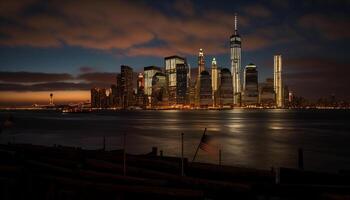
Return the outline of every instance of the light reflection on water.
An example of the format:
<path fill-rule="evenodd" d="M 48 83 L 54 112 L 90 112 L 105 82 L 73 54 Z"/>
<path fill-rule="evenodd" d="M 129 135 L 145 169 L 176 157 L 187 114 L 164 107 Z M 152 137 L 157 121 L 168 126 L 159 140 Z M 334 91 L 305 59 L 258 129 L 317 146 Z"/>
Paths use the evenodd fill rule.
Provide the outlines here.
<path fill-rule="evenodd" d="M 191 159 L 198 144 L 204 129 L 207 128 L 207 134 L 214 135 L 219 140 L 223 156 L 223 163 L 228 164 L 262 168 L 269 168 L 273 166 L 283 166 L 296 167 L 297 148 L 301 147 L 305 149 L 305 168 L 325 170 L 335 170 L 341 168 L 350 168 L 350 148 L 348 144 L 350 137 L 350 115 L 348 111 L 321 110 L 307 111 L 283 110 L 254 110 L 236 109 L 221 111 L 214 110 L 206 111 L 157 111 L 113 112 L 80 114 L 68 114 L 26 111 L 0 111 L 1 121 L 11 112 L 14 117 L 17 126 L 12 130 L 6 130 L 0 137 L 1 142 L 20 142 L 50 145 L 57 144 L 73 146 L 79 146 L 92 149 L 101 148 L 103 135 L 107 137 L 107 148 L 112 149 L 121 148 L 122 134 L 127 132 L 128 152 L 133 153 L 145 153 L 150 151 L 153 145 L 164 151 L 165 155 L 180 156 L 180 136 L 181 132 L 185 133 L 185 156 Z M 198 161 L 215 163 L 218 159 L 209 156 L 204 152 L 199 151 Z"/>

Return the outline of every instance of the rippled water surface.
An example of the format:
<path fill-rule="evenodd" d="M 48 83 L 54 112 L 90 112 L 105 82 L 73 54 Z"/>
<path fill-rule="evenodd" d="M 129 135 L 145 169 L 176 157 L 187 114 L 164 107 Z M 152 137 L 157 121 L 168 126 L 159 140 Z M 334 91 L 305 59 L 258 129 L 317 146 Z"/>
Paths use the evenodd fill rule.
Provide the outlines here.
<path fill-rule="evenodd" d="M 0 111 L 1 122 L 9 115 L 13 116 L 15 124 L 14 128 L 4 130 L 0 136 L 1 142 L 17 142 L 50 145 L 57 144 L 82 147 L 91 149 L 102 148 L 103 135 L 107 138 L 107 149 L 114 149 L 121 148 L 123 132 L 127 134 L 127 151 L 131 153 L 145 153 L 150 151 L 152 146 L 156 146 L 167 155 L 180 155 L 180 135 L 182 131 L 185 135 L 185 156 L 192 158 L 204 129 L 207 128 L 207 134 L 212 135 L 218 139 L 222 150 L 223 164 L 239 165 L 260 168 L 267 168 L 281 166 L 295 167 L 297 163 L 297 151 L 300 147 L 304 149 L 305 169 L 325 170 L 350 169 L 350 112 L 346 110 L 252 110 L 235 109 L 237 110 L 211 111 L 145 111 L 123 112 L 83 113 L 66 114 L 44 111 Z M 204 152 L 200 151 L 198 155 L 198 161 L 217 163 L 217 157 L 209 156 Z"/>

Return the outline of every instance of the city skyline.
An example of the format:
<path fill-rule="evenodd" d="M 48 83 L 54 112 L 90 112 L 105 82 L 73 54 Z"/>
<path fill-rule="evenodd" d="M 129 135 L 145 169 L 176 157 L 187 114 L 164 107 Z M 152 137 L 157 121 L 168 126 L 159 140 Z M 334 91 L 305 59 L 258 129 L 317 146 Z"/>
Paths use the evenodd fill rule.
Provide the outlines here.
<path fill-rule="evenodd" d="M 167 56 L 178 55 L 185 57 L 193 72 L 197 73 L 197 52 L 201 47 L 205 53 L 205 69 L 210 70 L 211 61 L 215 57 L 219 68 L 231 68 L 229 44 L 229 38 L 234 32 L 234 12 L 238 14 L 239 33 L 242 39 L 242 52 L 241 75 L 245 66 L 253 62 L 259 70 L 259 82 L 263 82 L 267 78 L 273 78 L 273 54 L 283 54 L 283 71 L 286 84 L 298 95 L 313 99 L 332 95 L 349 100 L 349 95 L 346 89 L 349 82 L 345 75 L 349 72 L 347 55 L 349 50 L 345 48 L 349 42 L 348 3 L 339 1 L 333 3 L 304 1 L 298 2 L 284 1 L 284 5 L 271 1 L 264 1 L 264 3 L 238 2 L 234 7 L 226 0 L 214 5 L 210 2 L 182 1 L 156 2 L 141 2 L 111 1 L 101 3 L 91 2 L 83 5 L 80 12 L 70 12 L 76 3 L 59 5 L 54 1 L 47 3 L 29 2 L 13 4 L 4 1 L 9 10 L 1 10 L 0 49 L 0 104 L 23 103 L 23 97 L 28 96 L 32 98 L 30 102 L 40 101 L 47 102 L 49 93 L 55 92 L 55 100 L 65 102 L 89 99 L 91 86 L 108 87 L 115 82 L 115 77 L 121 64 L 131 66 L 135 72 L 142 72 L 144 67 L 151 66 L 164 67 L 163 58 Z M 99 19 L 96 14 L 88 12 L 92 5 L 107 13 Z M 133 14 L 129 17 L 113 13 L 127 7 Z M 289 18 L 283 13 L 292 8 L 302 8 L 303 12 L 297 11 Z M 155 15 L 162 19 L 152 22 L 154 26 L 149 26 L 149 19 Z M 333 8 L 338 14 L 324 13 L 327 7 Z M 66 99 L 59 96 L 60 92 L 65 96 L 73 91 L 78 92 Z M 67 21 L 62 15 L 69 18 L 75 16 L 76 20 Z M 70 27 L 72 22 L 84 24 Z M 96 22 L 107 20 L 99 27 Z M 95 26 L 99 29 L 84 33 Z M 144 8 L 142 15 L 135 12 Z M 224 8 L 224 4 L 229 4 L 229 8 Z M 67 32 L 67 28 L 77 28 Z M 115 19 L 124 19 L 123 23 Z M 162 29 L 168 27 L 168 33 Z M 29 17 L 25 20 L 21 21 L 25 16 Z M 148 33 L 149 27 L 154 27 Z M 47 16 L 43 20 L 40 16 Z M 204 30 L 197 33 L 204 26 Z M 130 31 L 130 35 L 123 33 Z M 117 21 L 112 23 L 112 19 Z"/>

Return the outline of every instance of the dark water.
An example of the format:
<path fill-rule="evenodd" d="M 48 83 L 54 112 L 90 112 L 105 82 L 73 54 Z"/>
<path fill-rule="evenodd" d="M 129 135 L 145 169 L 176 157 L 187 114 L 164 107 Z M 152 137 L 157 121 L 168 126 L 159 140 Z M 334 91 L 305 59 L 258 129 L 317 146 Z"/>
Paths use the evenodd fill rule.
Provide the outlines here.
<path fill-rule="evenodd" d="M 17 142 L 50 145 L 57 144 L 73 146 L 80 146 L 85 148 L 94 149 L 102 147 L 103 136 L 107 137 L 107 149 L 113 149 L 122 148 L 122 134 L 127 132 L 127 151 L 131 153 L 145 153 L 150 151 L 153 145 L 164 151 L 164 155 L 180 155 L 180 135 L 182 131 L 185 135 L 185 156 L 192 158 L 201 136 L 205 127 L 208 129 L 207 133 L 218 138 L 222 151 L 222 159 L 224 164 L 237 165 L 260 168 L 266 168 L 282 166 L 297 167 L 297 150 L 300 146 L 305 150 L 304 155 L 306 169 L 333 171 L 340 169 L 350 169 L 350 111 L 344 110 L 247 110 L 235 109 L 237 110 L 213 111 L 149 111 L 66 114 L 44 111 L 0 111 L 1 120 L 11 113 L 14 117 L 16 127 L 12 129 L 3 131 L 0 137 L 1 142 Z M 198 155 L 198 161 L 215 163 L 218 159 L 200 151 Z"/>

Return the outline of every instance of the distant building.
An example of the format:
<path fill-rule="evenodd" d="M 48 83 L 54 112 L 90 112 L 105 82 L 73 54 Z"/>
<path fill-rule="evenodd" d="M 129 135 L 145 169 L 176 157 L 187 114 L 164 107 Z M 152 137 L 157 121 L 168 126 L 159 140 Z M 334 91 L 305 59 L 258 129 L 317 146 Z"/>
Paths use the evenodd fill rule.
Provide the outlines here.
<path fill-rule="evenodd" d="M 186 59 L 176 55 L 174 56 L 166 57 L 164 58 L 165 64 L 165 73 L 167 80 L 168 91 L 169 97 L 169 103 L 170 105 L 174 105 L 177 104 L 177 91 L 178 93 L 177 86 L 177 67 L 175 67 L 179 64 L 183 64 L 187 65 L 186 60 Z"/>
<path fill-rule="evenodd" d="M 108 106 L 108 99 L 109 93 L 107 93 L 107 89 L 103 88 L 102 88 L 100 89 L 99 90 L 100 104 L 100 108 L 107 108 Z"/>
<path fill-rule="evenodd" d="M 219 95 L 219 103 L 220 107 L 225 107 L 234 105 L 233 104 L 233 91 L 232 86 L 233 88 L 232 82 L 232 78 L 231 73 L 228 68 L 223 68 L 222 70 L 221 68 L 220 76 Z"/>
<path fill-rule="evenodd" d="M 91 107 L 94 108 L 107 108 L 109 103 L 108 96 L 109 98 L 109 92 L 108 94 L 105 88 L 92 88 L 91 91 Z"/>
<path fill-rule="evenodd" d="M 213 106 L 217 105 L 218 101 L 218 93 L 219 77 L 219 71 L 217 65 L 216 59 L 214 57 L 212 61 L 211 72 L 212 89 Z"/>
<path fill-rule="evenodd" d="M 188 91 L 188 101 L 187 99 L 189 106 L 194 107 L 196 106 L 196 81 L 190 81 Z"/>
<path fill-rule="evenodd" d="M 211 82 L 211 78 L 208 72 L 207 71 L 203 71 L 200 75 L 200 82 L 199 99 L 199 106 L 202 108 L 206 108 L 210 106 L 212 106 L 212 91 Z"/>
<path fill-rule="evenodd" d="M 205 72 L 205 62 L 204 53 L 203 49 L 199 49 L 198 58 L 198 73 L 197 77 L 195 81 L 195 104 L 197 107 L 200 106 L 200 99 L 201 81 L 201 74 L 204 70 Z"/>
<path fill-rule="evenodd" d="M 116 84 L 112 84 L 111 87 L 111 104 L 112 104 L 111 106 L 115 108 L 119 106 L 120 92 L 119 93 L 118 88 Z"/>
<path fill-rule="evenodd" d="M 147 100 L 145 95 L 144 86 L 144 77 L 143 73 L 139 73 L 137 77 L 137 84 L 136 101 L 136 106 L 138 106 L 142 108 L 145 108 L 146 106 L 146 100 Z"/>
<path fill-rule="evenodd" d="M 283 107 L 289 107 L 290 103 L 289 102 L 289 87 L 285 84 L 283 84 L 283 92 L 282 90 L 283 96 Z"/>
<path fill-rule="evenodd" d="M 124 65 L 122 65 L 121 68 L 121 86 L 122 98 L 122 102 L 123 108 L 127 108 L 134 105 L 134 100 L 133 81 L 133 70 L 131 67 Z"/>
<path fill-rule="evenodd" d="M 259 92 L 258 91 L 258 72 L 255 65 L 251 63 L 245 67 L 244 74 L 243 94 L 243 104 L 247 106 L 254 105 L 256 106 L 258 103 Z"/>
<path fill-rule="evenodd" d="M 147 66 L 149 67 L 144 67 L 144 81 L 145 93 L 148 97 L 149 96 L 152 94 L 152 79 L 154 75 L 158 72 L 161 72 L 161 69 L 159 67 L 153 66 Z"/>
<path fill-rule="evenodd" d="M 182 64 L 177 64 L 176 67 L 176 104 L 180 104 L 185 105 L 186 103 L 187 85 L 187 78 L 188 80 L 187 74 L 188 70 L 187 65 L 186 63 Z"/>
<path fill-rule="evenodd" d="M 259 104 L 264 107 L 271 107 L 275 106 L 275 101 L 274 84 L 274 80 L 271 78 L 267 78 L 265 82 L 259 84 Z"/>
<path fill-rule="evenodd" d="M 282 60 L 281 55 L 275 55 L 274 58 L 274 89 L 276 96 L 275 94 L 276 105 L 278 108 L 282 108 L 283 106 L 284 100 L 283 90 L 282 71 Z"/>
<path fill-rule="evenodd" d="M 155 108 L 168 105 L 168 100 L 167 83 L 166 76 L 165 74 L 161 72 L 158 72 L 153 76 L 152 81 L 152 99 L 151 97 L 152 103 L 151 101 L 152 107 L 154 107 Z"/>
<path fill-rule="evenodd" d="M 205 62 L 203 49 L 201 49 L 199 50 L 198 61 L 198 76 L 200 76 L 201 72 L 205 71 Z"/>
<path fill-rule="evenodd" d="M 238 35 L 237 24 L 237 14 L 235 14 L 234 29 L 234 33 L 230 38 L 231 59 L 231 71 L 233 79 L 233 84 L 234 104 L 236 105 L 240 105 L 241 97 L 241 83 L 240 79 L 241 75 L 240 76 L 241 66 L 241 38 L 239 34 Z"/>
<path fill-rule="evenodd" d="M 144 86 L 145 82 L 144 81 L 144 77 L 143 73 L 139 73 L 138 75 L 137 82 L 137 94 L 143 93 L 144 95 Z"/>
<path fill-rule="evenodd" d="M 116 85 L 115 95 L 116 101 L 116 107 L 121 108 L 123 107 L 123 97 L 122 84 L 122 80 L 120 72 L 118 75 L 117 73 L 116 80 L 117 84 Z"/>
<path fill-rule="evenodd" d="M 91 98 L 90 103 L 91 101 L 91 107 L 94 108 L 100 108 L 100 104 L 99 89 L 97 88 L 92 88 L 90 92 L 91 92 Z"/>

